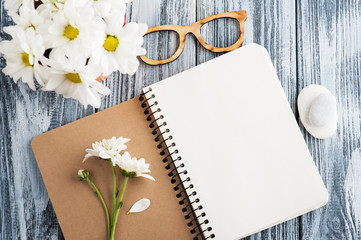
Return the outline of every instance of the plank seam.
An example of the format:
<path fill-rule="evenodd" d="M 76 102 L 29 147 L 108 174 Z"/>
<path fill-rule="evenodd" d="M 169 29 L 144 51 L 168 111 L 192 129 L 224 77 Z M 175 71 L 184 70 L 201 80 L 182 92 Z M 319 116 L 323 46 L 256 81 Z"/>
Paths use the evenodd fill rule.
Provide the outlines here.
<path fill-rule="evenodd" d="M 294 23 L 295 31 L 295 50 L 296 62 L 295 66 L 296 76 L 296 86 L 295 113 L 295 117 L 298 123 L 299 124 L 300 124 L 300 120 L 298 112 L 297 99 L 298 94 L 300 90 L 299 87 L 299 69 L 298 64 L 299 56 L 298 47 L 299 49 L 298 38 L 299 37 L 298 30 L 298 0 L 295 0 L 295 8 L 294 6 L 295 12 L 295 25 Z M 302 216 L 301 216 L 299 217 L 298 218 L 298 228 L 299 226 L 298 234 L 298 238 L 302 240 L 303 236 Z"/>

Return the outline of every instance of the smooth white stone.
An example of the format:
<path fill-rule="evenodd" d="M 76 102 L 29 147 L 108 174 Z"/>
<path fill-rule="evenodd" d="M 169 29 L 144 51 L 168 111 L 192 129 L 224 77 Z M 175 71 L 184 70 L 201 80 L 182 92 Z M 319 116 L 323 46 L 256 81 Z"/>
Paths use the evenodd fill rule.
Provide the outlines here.
<path fill-rule="evenodd" d="M 336 105 L 336 101 L 333 95 L 326 93 L 324 93 L 320 95 L 312 102 L 312 104 L 310 108 L 309 115 L 308 117 L 311 124 L 315 126 L 320 127 L 325 126 L 327 123 L 332 122 L 332 118 L 337 117 L 336 110 L 337 112 Z"/>
<path fill-rule="evenodd" d="M 332 136 L 336 132 L 337 128 L 337 107 L 336 100 L 329 90 L 319 85 L 311 85 L 304 88 L 300 93 L 298 97 L 298 109 L 301 121 L 305 128 L 310 134 L 316 138 L 324 139 Z"/>

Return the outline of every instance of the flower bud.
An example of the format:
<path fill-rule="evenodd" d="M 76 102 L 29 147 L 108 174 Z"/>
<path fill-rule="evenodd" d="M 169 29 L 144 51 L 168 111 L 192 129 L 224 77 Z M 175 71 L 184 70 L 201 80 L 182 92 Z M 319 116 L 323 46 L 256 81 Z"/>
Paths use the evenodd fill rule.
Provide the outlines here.
<path fill-rule="evenodd" d="M 80 181 L 84 181 L 87 180 L 90 174 L 89 171 L 83 169 L 79 169 L 81 170 L 78 170 L 78 176 Z"/>

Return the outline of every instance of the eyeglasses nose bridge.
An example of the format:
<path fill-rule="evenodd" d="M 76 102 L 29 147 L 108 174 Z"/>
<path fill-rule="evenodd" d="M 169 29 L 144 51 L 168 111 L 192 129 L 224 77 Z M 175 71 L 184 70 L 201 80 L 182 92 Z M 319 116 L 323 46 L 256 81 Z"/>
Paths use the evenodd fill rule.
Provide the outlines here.
<path fill-rule="evenodd" d="M 189 34 L 193 34 L 200 42 L 202 39 L 201 34 L 201 30 L 202 24 L 199 22 L 195 22 L 195 23 L 188 25 L 184 26 L 184 27 L 183 31 L 184 29 L 183 35 L 185 36 Z"/>

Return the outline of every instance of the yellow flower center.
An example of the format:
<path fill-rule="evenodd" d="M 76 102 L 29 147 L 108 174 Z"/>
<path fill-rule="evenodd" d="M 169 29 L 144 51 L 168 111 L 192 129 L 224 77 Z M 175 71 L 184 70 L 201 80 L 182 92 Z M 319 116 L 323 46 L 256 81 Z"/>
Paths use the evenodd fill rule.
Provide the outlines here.
<path fill-rule="evenodd" d="M 68 25 L 67 27 L 66 25 L 64 32 L 64 36 L 71 40 L 75 40 L 73 39 L 77 38 L 78 34 L 79 34 L 79 30 L 76 28 L 70 25 Z"/>
<path fill-rule="evenodd" d="M 77 84 L 82 83 L 82 81 L 78 73 L 70 73 L 66 74 L 67 79 L 73 83 Z"/>
<path fill-rule="evenodd" d="M 29 54 L 28 54 L 25 52 L 23 52 L 21 57 L 23 62 L 26 66 L 32 66 L 29 61 Z"/>
<path fill-rule="evenodd" d="M 105 40 L 103 45 L 104 49 L 105 49 L 110 52 L 112 52 L 116 51 L 117 48 L 119 44 L 119 41 L 116 36 L 108 35 L 107 36 Z"/>

